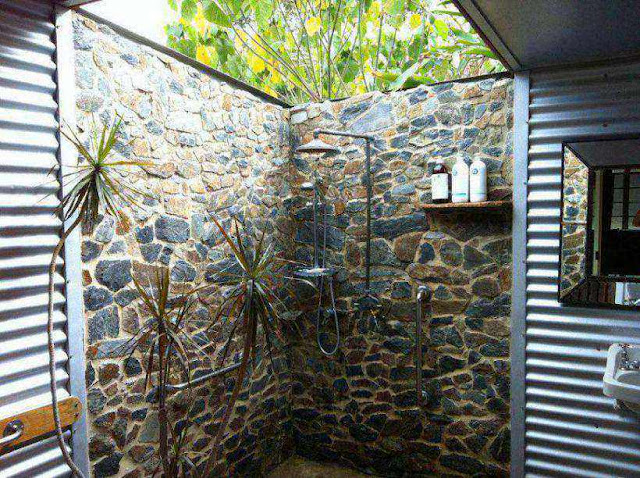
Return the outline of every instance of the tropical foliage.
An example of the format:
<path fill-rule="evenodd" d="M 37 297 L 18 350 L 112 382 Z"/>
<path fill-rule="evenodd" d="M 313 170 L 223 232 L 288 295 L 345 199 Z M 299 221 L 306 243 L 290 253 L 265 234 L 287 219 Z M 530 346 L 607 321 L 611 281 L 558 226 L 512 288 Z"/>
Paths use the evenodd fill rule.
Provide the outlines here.
<path fill-rule="evenodd" d="M 74 145 L 80 157 L 79 164 L 63 175 L 61 179 L 67 191 L 55 211 L 56 216 L 62 218 L 67 225 L 53 251 L 48 273 L 48 307 L 47 330 L 49 361 L 50 387 L 52 398 L 52 406 L 57 440 L 64 459 L 74 475 L 80 478 L 85 477 L 72 460 L 63 436 L 59 412 L 55 368 L 56 368 L 53 319 L 54 307 L 55 276 L 58 265 L 58 259 L 66 240 L 78 226 L 82 225 L 87 232 L 92 232 L 102 212 L 119 218 L 119 213 L 122 209 L 136 204 L 137 196 L 141 193 L 134 188 L 124 179 L 133 167 L 140 167 L 145 164 L 138 161 L 122 160 L 112 157 L 123 120 L 118 116 L 111 125 L 107 124 L 100 127 L 94 124 L 87 145 L 71 130 L 60 130 L 64 137 Z M 57 174 L 55 167 L 50 173 Z"/>
<path fill-rule="evenodd" d="M 292 103 L 348 96 L 368 91 L 394 89 L 493 72 L 503 67 L 449 0 L 168 0 L 172 8 L 180 13 L 180 20 L 166 27 L 169 46 Z"/>
<path fill-rule="evenodd" d="M 194 465 L 185 451 L 186 429 L 182 429 L 170 424 L 169 408 L 167 402 L 168 390 L 172 377 L 181 376 L 189 380 L 192 376 L 190 365 L 195 356 L 206 356 L 205 352 L 194 338 L 192 331 L 197 330 L 200 320 L 195 313 L 197 288 L 181 293 L 174 293 L 168 268 L 162 267 L 153 269 L 146 279 L 134 277 L 134 284 L 141 299 L 143 314 L 147 318 L 140 329 L 125 345 L 125 349 L 131 354 L 138 353 L 145 358 L 147 388 L 151 383 L 154 376 L 157 395 L 157 400 L 159 431 L 159 451 L 160 463 L 156 471 L 162 470 L 161 476 L 172 478 L 191 476 Z"/>
<path fill-rule="evenodd" d="M 270 359 L 276 342 L 282 343 L 284 339 L 282 334 L 288 310 L 283 301 L 283 292 L 293 279 L 286 276 L 287 264 L 277 253 L 273 243 L 266 241 L 264 231 L 258 238 L 253 235 L 249 226 L 241 225 L 237 219 L 233 220 L 233 232 L 229 232 L 214 218 L 214 222 L 220 231 L 222 242 L 230 252 L 228 260 L 212 265 L 209 281 L 222 287 L 225 291 L 223 301 L 213 319 L 212 326 L 221 321 L 229 323 L 230 334 L 225 343 L 221 354 L 220 363 L 224 362 L 229 350 L 230 345 L 237 334 L 243 337 L 243 351 L 241 361 L 235 380 L 235 385 L 218 429 L 214 442 L 214 451 L 207 461 L 204 476 L 210 476 L 216 461 L 219 457 L 219 447 L 243 384 L 250 361 L 255 367 L 257 353 L 260 346 L 258 332 L 262 331 L 263 345 Z"/>

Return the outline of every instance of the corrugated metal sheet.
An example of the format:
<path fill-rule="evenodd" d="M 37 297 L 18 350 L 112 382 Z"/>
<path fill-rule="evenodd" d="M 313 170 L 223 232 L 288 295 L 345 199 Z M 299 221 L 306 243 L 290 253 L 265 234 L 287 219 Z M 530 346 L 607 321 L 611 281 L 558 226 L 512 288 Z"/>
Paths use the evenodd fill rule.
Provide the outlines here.
<path fill-rule="evenodd" d="M 612 342 L 640 343 L 640 314 L 626 311 L 564 307 L 557 302 L 561 180 L 562 141 L 605 137 L 640 132 L 640 63 L 628 63 L 603 67 L 530 73 L 528 173 L 526 211 L 526 317 L 524 441 L 525 475 L 529 477 L 640 477 L 640 420 L 623 415 L 614 409 L 614 402 L 602 394 L 602 383 L 607 349 Z"/>
<path fill-rule="evenodd" d="M 48 264 L 62 224 L 52 213 L 58 203 L 59 183 L 49 173 L 58 163 L 58 152 L 54 15 L 52 3 L 47 0 L 0 0 L 0 417 L 10 416 L 20 411 L 37 407 L 50 402 L 46 331 Z M 68 473 L 54 440 L 48 439 L 0 457 L 0 477 L 63 476 Z M 57 375 L 61 398 L 68 396 L 67 347 L 63 267 L 61 259 L 56 280 L 55 338 L 58 349 Z"/>

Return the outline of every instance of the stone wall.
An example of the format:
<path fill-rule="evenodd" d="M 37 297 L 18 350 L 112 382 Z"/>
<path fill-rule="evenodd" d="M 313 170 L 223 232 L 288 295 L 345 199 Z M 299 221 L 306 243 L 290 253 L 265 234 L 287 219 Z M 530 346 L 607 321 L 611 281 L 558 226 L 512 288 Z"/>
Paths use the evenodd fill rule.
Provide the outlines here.
<path fill-rule="evenodd" d="M 373 93 L 340 101 L 300 106 L 290 111 L 294 144 L 308 141 L 316 127 L 375 134 L 372 264 L 372 288 L 383 300 L 383 311 L 376 321 L 359 317 L 351 312 L 353 299 L 364 291 L 364 251 L 365 189 L 363 182 L 363 142 L 327 137 L 322 138 L 343 148 L 341 154 L 323 157 L 294 155 L 289 175 L 294 195 L 286 202 L 296 230 L 296 259 L 310 262 L 311 213 L 299 184 L 319 175 L 326 187 L 330 213 L 328 262 L 339 269 L 337 280 L 343 342 L 339 353 L 330 359 L 318 352 L 310 313 L 302 337 L 292 337 L 294 429 L 297 452 L 312 459 L 333 461 L 388 476 L 507 476 L 509 463 L 509 325 L 511 274 L 510 216 L 483 211 L 445 216 L 427 215 L 419 204 L 431 202 L 429 160 L 442 156 L 451 167 L 457 158 L 482 158 L 488 167 L 490 199 L 510 197 L 512 181 L 512 88 L 510 79 L 492 79 L 446 84 L 387 94 Z M 424 404 L 416 404 L 414 354 L 415 293 L 421 283 L 432 289 L 432 318 L 424 320 Z M 324 323 L 324 340 L 333 341 L 330 321 Z"/>
<path fill-rule="evenodd" d="M 141 174 L 127 178 L 146 194 L 143 207 L 123 211 L 123 221 L 117 225 L 111 217 L 104 218 L 93 234 L 83 236 L 82 254 L 86 332 L 90 454 L 94 477 L 117 476 L 135 477 L 150 476 L 158 462 L 154 452 L 158 437 L 158 424 L 154 406 L 156 394 L 144 386 L 145 361 L 137 354 L 126 360 L 126 343 L 145 321 L 131 278 L 155 265 L 169 266 L 173 282 L 184 288 L 206 281 L 208 265 L 223 258 L 211 218 L 228 219 L 230 210 L 243 211 L 276 238 L 282 225 L 282 197 L 286 191 L 285 168 L 288 155 L 288 111 L 259 99 L 144 46 L 132 42 L 99 25 L 81 17 L 74 18 L 76 59 L 77 123 L 84 136 L 91 130 L 92 119 L 109 122 L 119 113 L 125 122 L 117 149 L 119 155 L 154 163 Z M 282 461 L 290 452 L 290 381 L 285 365 L 275 375 L 267 363 L 257 368 L 250 388 L 241 394 L 225 445 L 225 476 L 245 475 L 256 476 Z M 172 400 L 177 414 L 192 422 L 187 449 L 208 456 L 210 437 L 214 434 L 233 385 L 233 375 L 212 381 Z M 213 291 L 200 294 L 199 314 L 205 324 L 210 316 Z M 226 332 L 215 326 L 211 339 L 220 343 Z M 276 363 L 284 365 L 282 357 L 276 357 Z"/>
<path fill-rule="evenodd" d="M 562 193 L 563 203 L 562 218 L 563 222 L 562 229 L 561 273 L 559 289 L 561 297 L 570 294 L 571 290 L 580 284 L 586 276 L 586 254 L 589 169 L 569 148 L 565 148 L 563 163 L 563 189 Z"/>

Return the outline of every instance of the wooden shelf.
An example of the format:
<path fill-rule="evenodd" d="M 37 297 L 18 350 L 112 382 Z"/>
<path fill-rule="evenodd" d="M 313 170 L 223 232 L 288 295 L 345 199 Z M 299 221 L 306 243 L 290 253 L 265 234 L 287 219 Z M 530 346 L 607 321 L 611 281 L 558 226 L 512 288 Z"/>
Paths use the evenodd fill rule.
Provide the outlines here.
<path fill-rule="evenodd" d="M 498 201 L 490 201 L 471 203 L 431 203 L 421 204 L 421 207 L 428 213 L 437 213 L 441 214 L 450 213 L 478 212 L 497 213 L 511 212 L 513 205 L 512 200 L 500 200 Z"/>

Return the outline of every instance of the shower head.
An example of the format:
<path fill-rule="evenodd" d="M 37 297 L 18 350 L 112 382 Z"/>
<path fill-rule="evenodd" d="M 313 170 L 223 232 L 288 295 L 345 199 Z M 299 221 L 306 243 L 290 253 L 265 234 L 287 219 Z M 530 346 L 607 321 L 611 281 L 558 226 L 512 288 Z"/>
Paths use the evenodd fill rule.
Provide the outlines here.
<path fill-rule="evenodd" d="M 312 182 L 303 182 L 300 187 L 302 191 L 313 191 L 315 188 L 315 184 Z"/>
<path fill-rule="evenodd" d="M 342 150 L 336 146 L 327 143 L 316 137 L 314 139 L 303 145 L 299 146 L 296 150 L 297 153 L 321 154 L 328 153 L 338 153 Z"/>

